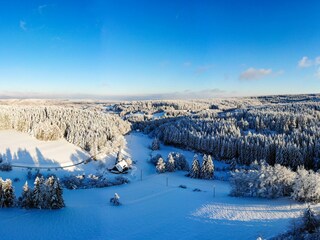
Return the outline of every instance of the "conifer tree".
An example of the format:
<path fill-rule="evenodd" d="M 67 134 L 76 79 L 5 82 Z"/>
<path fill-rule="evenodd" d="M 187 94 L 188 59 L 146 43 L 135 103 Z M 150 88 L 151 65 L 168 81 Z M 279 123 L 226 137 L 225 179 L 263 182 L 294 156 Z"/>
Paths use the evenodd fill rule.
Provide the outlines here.
<path fill-rule="evenodd" d="M 2 203 L 2 207 L 12 207 L 14 205 L 15 199 L 14 190 L 12 185 L 12 181 L 10 179 L 6 179 L 6 180 L 2 182 L 2 192 L 3 190 L 2 199 L 3 197 Z"/>
<path fill-rule="evenodd" d="M 197 154 L 195 154 L 193 159 L 192 166 L 190 170 L 189 176 L 192 178 L 200 178 L 200 165 Z"/>
<path fill-rule="evenodd" d="M 40 179 L 39 177 L 36 177 L 34 184 L 34 186 L 32 195 L 33 205 L 35 208 L 39 208 L 39 209 L 43 208 L 43 200 L 44 202 L 42 190 L 43 188 L 43 183 Z"/>
<path fill-rule="evenodd" d="M 33 208 L 33 204 L 32 193 L 30 190 L 29 185 L 28 187 L 28 182 L 26 181 L 23 187 L 23 190 L 22 195 L 20 199 L 20 205 L 23 209 L 24 208 L 28 209 Z"/>
<path fill-rule="evenodd" d="M 175 170 L 175 161 L 171 153 L 170 155 L 169 153 L 168 158 L 166 165 L 166 168 L 168 172 L 174 172 Z"/>
<path fill-rule="evenodd" d="M 151 148 L 154 152 L 155 151 L 160 149 L 160 143 L 158 139 L 159 138 L 154 138 L 153 142 L 152 143 Z"/>
<path fill-rule="evenodd" d="M 156 167 L 158 173 L 164 173 L 166 169 L 166 165 L 163 159 L 163 158 L 160 157 L 158 160 Z"/>

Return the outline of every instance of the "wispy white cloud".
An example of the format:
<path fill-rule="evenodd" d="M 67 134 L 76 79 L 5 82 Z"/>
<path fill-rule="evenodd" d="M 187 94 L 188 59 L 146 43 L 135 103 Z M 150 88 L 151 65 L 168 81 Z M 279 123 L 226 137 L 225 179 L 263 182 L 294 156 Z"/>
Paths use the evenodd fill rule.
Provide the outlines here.
<path fill-rule="evenodd" d="M 309 67 L 313 65 L 313 61 L 308 58 L 307 56 L 303 56 L 298 62 L 298 67 L 301 68 L 305 68 Z"/>
<path fill-rule="evenodd" d="M 309 57 L 305 56 L 303 56 L 298 62 L 298 67 L 303 68 L 308 68 L 308 67 L 320 65 L 320 56 L 318 56 L 314 59 L 310 59 Z"/>
<path fill-rule="evenodd" d="M 258 80 L 267 76 L 271 74 L 272 74 L 272 69 L 266 69 L 262 68 L 260 69 L 256 69 L 252 67 L 249 68 L 240 74 L 239 79 L 242 80 Z"/>
<path fill-rule="evenodd" d="M 28 31 L 27 30 L 26 22 L 22 20 L 20 20 L 19 24 L 20 28 L 24 31 Z"/>
<path fill-rule="evenodd" d="M 313 69 L 317 69 L 316 70 L 314 74 L 315 77 L 320 79 L 320 56 L 315 57 L 314 59 L 310 59 L 306 56 L 304 56 L 298 63 L 298 67 L 301 68 L 306 68 L 313 67 Z"/>
<path fill-rule="evenodd" d="M 42 15 L 44 11 L 49 5 L 45 4 L 43 5 L 38 6 L 37 11 L 38 9 L 39 14 L 41 14 Z"/>

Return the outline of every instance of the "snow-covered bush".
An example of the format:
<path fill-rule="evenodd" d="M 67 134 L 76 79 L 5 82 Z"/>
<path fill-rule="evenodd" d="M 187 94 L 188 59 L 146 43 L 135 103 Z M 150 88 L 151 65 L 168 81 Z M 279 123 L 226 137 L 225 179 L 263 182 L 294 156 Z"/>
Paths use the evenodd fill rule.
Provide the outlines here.
<path fill-rule="evenodd" d="M 115 193 L 113 198 L 110 199 L 110 203 L 114 206 L 119 206 L 120 204 L 120 200 L 119 202 L 120 196 L 116 193 Z"/>
<path fill-rule="evenodd" d="M 97 175 L 89 174 L 88 176 L 84 175 L 76 175 L 67 176 L 61 179 L 62 184 L 68 189 L 82 189 L 97 188 L 101 188 L 118 185 L 129 183 L 128 179 L 122 176 L 117 176 L 114 180 L 110 180 L 105 177 L 102 175 Z"/>
<path fill-rule="evenodd" d="M 260 173 L 258 181 L 260 183 L 257 196 L 261 197 L 270 198 L 276 198 L 282 196 L 289 196 L 292 191 L 292 186 L 293 186 L 296 174 L 289 169 L 281 165 L 277 164 L 273 167 L 268 165 L 262 164 L 260 169 Z"/>
<path fill-rule="evenodd" d="M 274 166 L 270 166 L 264 163 L 259 164 L 258 166 L 255 162 L 249 170 L 241 169 L 243 170 L 235 170 L 231 175 L 230 183 L 231 185 L 231 190 L 230 194 L 233 196 L 245 196 L 254 197 L 275 198 L 285 196 L 290 196 L 294 183 L 295 177 L 295 173 L 285 167 L 281 166 L 277 164 Z"/>
<path fill-rule="evenodd" d="M 310 170 L 308 171 L 303 168 L 304 167 L 299 167 L 297 171 L 296 177 L 294 180 L 293 190 L 292 194 L 292 198 L 298 201 L 304 202 L 308 202 L 319 203 L 320 201 L 320 174 L 314 172 Z"/>
<path fill-rule="evenodd" d="M 271 166 L 263 162 L 259 164 L 254 163 L 251 167 L 251 169 L 247 169 L 237 170 L 230 175 L 232 175 L 230 180 L 231 188 L 230 194 L 233 196 L 245 196 L 269 198 L 276 198 L 284 196 L 290 196 L 295 200 L 303 202 L 311 202 L 316 203 L 320 202 L 320 174 L 316 173 L 311 170 L 307 171 L 302 167 L 298 168 L 297 172 L 294 172 L 287 168 L 278 164 Z"/>

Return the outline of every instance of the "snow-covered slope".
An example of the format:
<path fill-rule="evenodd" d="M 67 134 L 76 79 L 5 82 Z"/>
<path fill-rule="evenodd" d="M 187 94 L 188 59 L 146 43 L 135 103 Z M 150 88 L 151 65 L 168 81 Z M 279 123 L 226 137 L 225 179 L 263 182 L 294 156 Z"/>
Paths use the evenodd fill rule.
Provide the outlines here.
<path fill-rule="evenodd" d="M 0 152 L 2 156 L 3 161 L 7 161 L 14 165 L 32 167 L 56 167 L 73 165 L 83 161 L 89 158 L 89 155 L 78 147 L 70 143 L 63 139 L 55 141 L 40 141 L 33 137 L 25 133 L 18 132 L 14 130 L 7 130 L 3 131 L 0 131 Z"/>
<path fill-rule="evenodd" d="M 126 137 L 127 143 L 126 151 L 136 163 L 135 168 L 126 176 L 131 179 L 131 184 L 99 189 L 75 190 L 64 190 L 66 208 L 55 211 L 11 209 L 0 209 L 0 233 L 1 239 L 102 239 L 225 239 L 255 239 L 260 236 L 265 237 L 270 237 L 286 230 L 291 219 L 297 217 L 305 207 L 303 204 L 298 204 L 288 199 L 269 200 L 261 199 L 235 198 L 228 196 L 229 190 L 228 182 L 192 179 L 186 177 L 184 172 L 157 174 L 153 165 L 147 162 L 151 151 L 148 147 L 153 140 L 139 133 L 132 133 Z M 110 206 L 109 201 L 116 191 L 120 195 L 122 205 L 118 207 Z M 161 146 L 160 152 L 165 156 L 171 151 L 181 151 L 173 147 Z M 188 160 L 192 160 L 193 152 L 183 151 Z M 179 188 L 180 184 L 187 185 L 186 189 Z M 194 192 L 195 188 L 201 189 L 201 192 Z"/>

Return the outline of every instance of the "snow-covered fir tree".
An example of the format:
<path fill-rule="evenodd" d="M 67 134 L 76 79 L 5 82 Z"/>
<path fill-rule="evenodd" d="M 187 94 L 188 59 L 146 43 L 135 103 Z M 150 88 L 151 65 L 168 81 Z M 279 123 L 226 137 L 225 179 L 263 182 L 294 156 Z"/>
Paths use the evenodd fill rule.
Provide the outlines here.
<path fill-rule="evenodd" d="M 189 175 L 192 178 L 200 178 L 200 165 L 197 154 L 195 154 L 193 158 L 193 160 Z"/>
<path fill-rule="evenodd" d="M 201 166 L 200 177 L 203 179 L 212 179 L 214 176 L 214 165 L 212 159 L 210 155 L 204 155 L 203 157 L 203 161 Z"/>
<path fill-rule="evenodd" d="M 204 154 L 202 160 L 202 162 L 200 170 L 200 178 L 205 178 L 206 174 L 207 157 L 207 156 L 208 155 Z"/>
<path fill-rule="evenodd" d="M 34 207 L 40 209 L 44 209 L 48 208 L 47 201 L 48 194 L 47 190 L 47 186 L 45 185 L 45 181 L 43 177 L 43 176 L 39 177 L 36 177 L 34 184 L 33 192 L 32 196 L 33 202 Z"/>
<path fill-rule="evenodd" d="M 155 151 L 160 149 L 160 142 L 158 138 L 156 137 L 155 137 L 152 142 L 151 147 L 152 150 Z"/>
<path fill-rule="evenodd" d="M 320 218 L 316 216 L 316 213 L 311 209 L 310 205 L 308 205 L 307 209 L 304 211 L 302 219 L 303 223 L 303 229 L 309 233 L 314 233 L 320 226 Z"/>
<path fill-rule="evenodd" d="M 53 176 L 52 176 L 47 179 L 46 183 L 48 190 L 48 195 L 47 199 L 48 203 L 47 204 L 48 208 L 53 209 L 59 209 L 64 207 L 65 206 L 63 198 L 63 191 L 58 179 Z"/>
<path fill-rule="evenodd" d="M 13 207 L 15 202 L 15 197 L 14 190 L 12 185 L 12 181 L 10 179 L 6 179 L 5 181 L 0 178 L 0 207 L 5 208 Z"/>
<path fill-rule="evenodd" d="M 29 187 L 28 184 L 28 182 L 26 181 L 23 187 L 23 190 L 22 195 L 19 200 L 20 207 L 28 209 L 33 208 L 33 203 L 32 192 Z"/>
<path fill-rule="evenodd" d="M 160 157 L 158 160 L 156 167 L 157 172 L 160 173 L 164 173 L 166 170 L 166 165 L 163 159 L 163 158 Z"/>
<path fill-rule="evenodd" d="M 166 170 L 169 172 L 174 172 L 175 170 L 175 161 L 172 155 L 170 154 L 169 153 L 166 165 Z"/>

